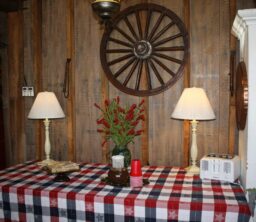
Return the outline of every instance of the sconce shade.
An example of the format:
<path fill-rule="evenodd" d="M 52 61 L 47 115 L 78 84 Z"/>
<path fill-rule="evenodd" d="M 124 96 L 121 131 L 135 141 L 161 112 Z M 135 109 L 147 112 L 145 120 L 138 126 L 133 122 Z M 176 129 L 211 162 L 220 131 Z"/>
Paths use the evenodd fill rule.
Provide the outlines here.
<path fill-rule="evenodd" d="M 92 8 L 95 13 L 101 18 L 103 22 L 106 22 L 113 17 L 113 15 L 119 11 L 120 9 L 120 1 L 118 0 L 94 0 L 96 1 L 92 2 Z"/>
<path fill-rule="evenodd" d="M 191 88 L 185 88 L 172 114 L 172 118 L 178 119 L 197 120 L 208 120 L 215 119 L 215 115 L 208 99 L 204 90 L 205 89 L 193 87 Z"/>
<path fill-rule="evenodd" d="M 48 119 L 63 118 L 66 116 L 65 115 L 54 93 L 52 92 L 39 92 L 33 104 L 28 116 L 29 119 Z"/>

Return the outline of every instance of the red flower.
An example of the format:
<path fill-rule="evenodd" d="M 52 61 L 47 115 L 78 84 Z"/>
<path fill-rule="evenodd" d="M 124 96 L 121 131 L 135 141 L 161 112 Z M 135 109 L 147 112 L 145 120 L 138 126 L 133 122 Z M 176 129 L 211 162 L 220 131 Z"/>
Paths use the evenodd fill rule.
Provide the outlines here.
<path fill-rule="evenodd" d="M 137 119 L 136 121 L 131 123 L 132 126 L 136 126 L 137 125 L 139 121 Z"/>
<path fill-rule="evenodd" d="M 145 101 L 143 98 L 142 100 L 139 104 L 139 107 L 142 106 Z"/>
<path fill-rule="evenodd" d="M 135 133 L 134 129 L 130 129 L 132 130 L 129 130 L 128 135 L 134 135 Z"/>
<path fill-rule="evenodd" d="M 119 107 L 118 106 L 118 111 L 122 113 L 125 113 L 125 110 L 123 108 Z"/>
<path fill-rule="evenodd" d="M 128 112 L 125 119 L 128 120 L 128 121 L 133 119 L 134 117 L 133 113 L 130 113 Z"/>
<path fill-rule="evenodd" d="M 102 123 L 103 125 L 108 128 L 110 127 L 109 123 L 104 119 L 103 118 Z"/>
<path fill-rule="evenodd" d="M 105 131 L 101 129 L 97 129 L 97 132 L 102 133 Z"/>
<path fill-rule="evenodd" d="M 97 121 L 98 126 L 100 124 L 102 124 L 103 118 L 98 120 Z"/>
<path fill-rule="evenodd" d="M 107 100 L 105 100 L 105 106 L 109 106 L 109 101 Z"/>
<path fill-rule="evenodd" d="M 141 133 L 145 131 L 143 130 L 140 130 L 136 131 L 135 135 L 137 136 L 143 134 Z"/>
<path fill-rule="evenodd" d="M 133 104 L 130 108 L 128 112 L 129 114 L 129 112 L 133 112 L 136 107 L 137 107 L 136 104 Z"/>
<path fill-rule="evenodd" d="M 137 119 L 137 120 L 141 120 L 145 121 L 145 119 L 144 115 L 140 115 Z"/>

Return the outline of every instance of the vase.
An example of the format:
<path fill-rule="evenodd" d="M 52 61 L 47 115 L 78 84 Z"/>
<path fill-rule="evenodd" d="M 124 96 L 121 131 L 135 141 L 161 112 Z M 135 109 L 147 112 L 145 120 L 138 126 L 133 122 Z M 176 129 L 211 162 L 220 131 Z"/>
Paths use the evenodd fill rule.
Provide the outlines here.
<path fill-rule="evenodd" d="M 112 152 L 112 156 L 116 155 L 120 155 L 124 156 L 124 167 L 128 168 L 126 167 L 130 166 L 131 162 L 131 153 L 127 146 L 128 145 L 122 146 L 117 146 L 117 145 L 113 148 Z"/>

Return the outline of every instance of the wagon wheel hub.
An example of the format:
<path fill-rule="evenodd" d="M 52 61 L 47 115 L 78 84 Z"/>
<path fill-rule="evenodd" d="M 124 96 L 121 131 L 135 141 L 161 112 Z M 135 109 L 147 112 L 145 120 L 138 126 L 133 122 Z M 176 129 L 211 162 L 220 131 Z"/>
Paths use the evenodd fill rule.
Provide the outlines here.
<path fill-rule="evenodd" d="M 133 49 L 134 53 L 135 56 L 140 59 L 146 59 L 151 56 L 152 52 L 152 48 L 151 44 L 148 41 L 142 40 L 136 43 L 135 44 Z"/>

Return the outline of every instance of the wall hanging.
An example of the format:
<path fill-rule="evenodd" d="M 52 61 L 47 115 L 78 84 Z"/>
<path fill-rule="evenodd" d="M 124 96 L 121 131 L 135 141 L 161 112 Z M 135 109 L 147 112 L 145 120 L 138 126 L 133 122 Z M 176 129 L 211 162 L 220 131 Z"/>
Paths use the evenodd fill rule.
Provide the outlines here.
<path fill-rule="evenodd" d="M 237 129 L 242 130 L 245 128 L 247 115 L 248 103 L 248 84 L 246 67 L 245 63 L 243 61 L 238 64 L 238 65 L 236 73 L 236 116 Z"/>
<path fill-rule="evenodd" d="M 189 44 L 188 35 L 185 26 L 179 17 L 172 11 L 162 6 L 154 4 L 149 4 L 145 3 L 132 6 L 124 10 L 119 13 L 106 23 L 105 30 L 101 43 L 100 55 L 102 66 L 108 78 L 112 84 L 122 91 L 129 94 L 139 96 L 148 96 L 160 93 L 172 86 L 182 76 L 188 54 Z"/>

